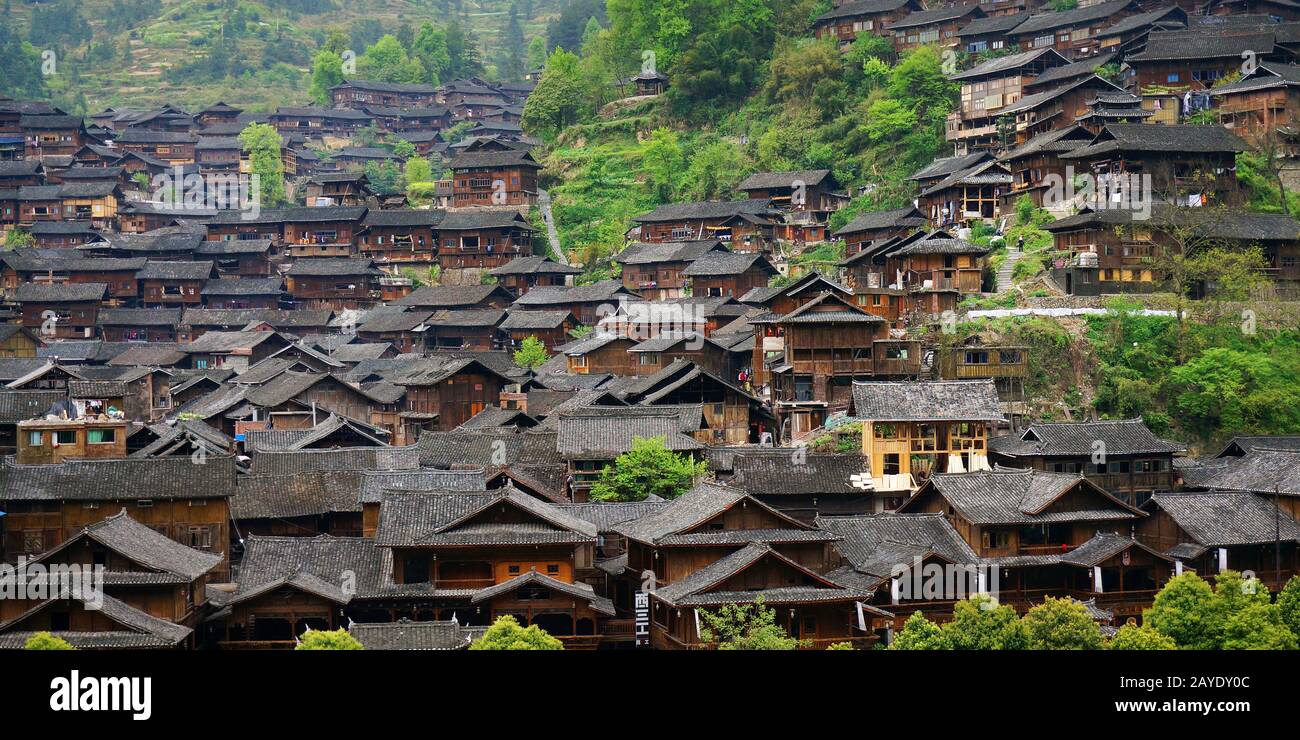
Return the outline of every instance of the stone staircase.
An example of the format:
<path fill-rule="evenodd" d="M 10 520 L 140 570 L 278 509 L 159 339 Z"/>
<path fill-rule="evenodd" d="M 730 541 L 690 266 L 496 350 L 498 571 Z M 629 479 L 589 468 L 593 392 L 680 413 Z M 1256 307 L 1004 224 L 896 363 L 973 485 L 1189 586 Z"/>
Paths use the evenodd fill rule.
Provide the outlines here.
<path fill-rule="evenodd" d="M 1009 246 L 1006 259 L 1000 267 L 997 273 L 996 280 L 996 292 L 1000 293 L 1009 290 L 1013 287 L 1013 276 L 1015 265 L 1026 253 L 1022 251 L 1015 250 L 1013 246 Z"/>

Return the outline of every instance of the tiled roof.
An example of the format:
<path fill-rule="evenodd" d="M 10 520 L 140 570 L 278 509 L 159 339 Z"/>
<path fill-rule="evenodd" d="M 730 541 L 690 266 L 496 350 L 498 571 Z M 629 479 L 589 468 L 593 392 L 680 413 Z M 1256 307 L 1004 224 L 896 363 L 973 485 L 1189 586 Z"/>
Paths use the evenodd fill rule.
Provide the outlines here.
<path fill-rule="evenodd" d="M 187 457 L 147 459 L 75 460 L 52 465 L 15 465 L 9 457 L 0 468 L 0 495 L 8 500 L 51 501 L 67 500 L 78 501 L 156 499 L 203 499 L 230 497 L 235 490 L 235 466 L 233 457 L 209 455 L 204 464 L 195 464 Z"/>
<path fill-rule="evenodd" d="M 854 476 L 870 477 L 870 460 L 860 454 L 812 454 L 798 448 L 745 452 L 737 455 L 732 464 L 734 473 L 729 485 L 741 488 L 753 495 L 806 495 L 863 494 L 863 488 L 853 483 Z"/>
<path fill-rule="evenodd" d="M 992 471 L 955 474 L 936 474 L 908 501 L 915 501 L 930 485 L 969 521 L 977 525 L 1130 520 L 1140 518 L 1141 514 L 1076 474 L 1049 473 L 1044 471 L 998 468 Z M 1094 508 L 1053 511 L 1051 506 L 1061 495 L 1079 485 L 1091 491 L 1097 501 Z"/>
<path fill-rule="evenodd" d="M 418 451 L 415 446 L 402 447 L 372 447 L 313 449 L 278 452 L 274 451 L 257 453 L 251 460 L 249 470 L 253 474 L 289 475 L 309 472 L 379 470 L 412 470 L 419 467 Z"/>
<path fill-rule="evenodd" d="M 118 513 L 88 526 L 54 550 L 42 556 L 42 560 L 69 546 L 83 536 L 94 541 L 144 567 L 176 576 L 187 582 L 195 580 L 220 564 L 224 558 L 222 554 L 202 551 L 184 545 L 131 518 L 124 509 Z"/>
<path fill-rule="evenodd" d="M 1062 423 L 1036 422 L 1021 433 L 994 437 L 989 440 L 989 450 L 1010 456 L 1068 456 L 1091 455 L 1100 449 L 1106 454 L 1158 454 L 1183 452 L 1187 449 L 1184 445 L 1159 439 L 1146 427 L 1141 418 L 1122 420 Z"/>
<path fill-rule="evenodd" d="M 881 578 L 891 577 L 895 565 L 911 566 L 913 556 L 923 556 L 931 551 L 954 563 L 971 564 L 980 561 L 977 555 L 941 513 L 930 514 L 886 514 L 847 516 L 818 516 L 815 522 L 817 526 L 841 536 L 842 540 L 833 546 L 857 571 Z"/>
<path fill-rule="evenodd" d="M 1203 493 L 1155 493 L 1144 508 L 1157 507 L 1173 519 L 1176 524 L 1201 547 L 1211 547 L 1271 543 L 1279 533 L 1283 541 L 1300 541 L 1300 524 L 1287 514 L 1277 518 L 1273 503 L 1266 497 L 1246 492 L 1207 492 Z"/>
<path fill-rule="evenodd" d="M 420 651 L 465 649 L 471 643 L 473 631 L 452 620 L 416 622 L 403 619 L 396 622 L 372 623 L 351 623 L 348 628 L 349 634 L 361 644 L 365 650 L 415 650 Z"/>
<path fill-rule="evenodd" d="M 853 382 L 854 415 L 858 418 L 875 421 L 998 421 L 1003 419 L 995 385 L 992 380 L 968 381 Z"/>
<path fill-rule="evenodd" d="M 512 488 L 481 493 L 423 493 L 407 491 L 385 494 L 382 499 L 375 541 L 380 547 L 415 547 L 438 546 L 576 544 L 594 543 L 597 532 L 593 524 L 572 516 L 553 506 Z M 515 509 L 513 516 L 498 516 L 502 507 Z"/>

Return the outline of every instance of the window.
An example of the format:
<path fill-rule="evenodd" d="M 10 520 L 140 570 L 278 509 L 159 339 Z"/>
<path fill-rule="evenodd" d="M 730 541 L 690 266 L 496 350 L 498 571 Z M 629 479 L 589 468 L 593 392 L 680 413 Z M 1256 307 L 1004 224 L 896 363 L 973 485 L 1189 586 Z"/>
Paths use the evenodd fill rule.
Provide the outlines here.
<path fill-rule="evenodd" d="M 547 574 L 553 576 L 558 575 L 560 571 L 560 567 L 559 564 L 547 564 L 546 569 Z"/>
<path fill-rule="evenodd" d="M 1004 532 L 995 532 L 986 531 L 982 533 L 982 544 L 984 548 L 993 549 L 1004 549 L 1009 547 L 1010 543 L 1009 533 Z"/>
<path fill-rule="evenodd" d="M 88 443 L 93 444 L 106 444 L 115 442 L 115 429 L 92 429 L 88 430 Z"/>
<path fill-rule="evenodd" d="M 892 453 L 883 455 L 883 460 L 882 475 L 897 475 L 901 474 L 901 461 L 899 453 Z"/>
<path fill-rule="evenodd" d="M 43 445 L 43 436 L 41 432 L 37 431 L 29 432 L 29 440 L 28 442 L 29 446 L 38 447 Z"/>
<path fill-rule="evenodd" d="M 54 438 L 56 443 L 60 445 L 65 445 L 76 444 L 77 440 L 77 434 L 75 430 L 60 430 L 54 432 Z"/>
<path fill-rule="evenodd" d="M 210 549 L 212 546 L 212 528 L 209 526 L 192 526 L 188 528 L 189 546 L 198 549 Z"/>

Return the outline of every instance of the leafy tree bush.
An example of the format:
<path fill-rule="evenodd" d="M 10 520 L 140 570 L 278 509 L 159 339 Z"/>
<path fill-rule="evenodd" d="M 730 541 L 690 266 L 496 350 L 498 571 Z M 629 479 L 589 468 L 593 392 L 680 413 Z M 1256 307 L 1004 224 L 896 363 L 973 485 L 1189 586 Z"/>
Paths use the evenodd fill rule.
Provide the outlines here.
<path fill-rule="evenodd" d="M 1103 648 L 1100 631 L 1082 603 L 1072 599 L 1047 597 L 1044 602 L 1029 609 L 1022 620 L 1028 639 L 1028 648 L 1034 650 L 1094 650 Z"/>
<path fill-rule="evenodd" d="M 535 624 L 524 629 L 513 615 L 505 615 L 497 618 L 491 627 L 478 639 L 471 643 L 469 650 L 563 650 L 563 645 L 560 640 L 550 635 Z"/>
<path fill-rule="evenodd" d="M 956 650 L 1010 650 L 1025 649 L 1028 645 L 1028 636 L 1015 611 L 1010 607 L 998 604 L 991 596 L 984 594 L 975 594 L 968 599 L 954 604 L 954 619 L 941 628 L 948 643 Z"/>
<path fill-rule="evenodd" d="M 702 624 L 700 637 L 707 642 L 716 643 L 719 650 L 796 650 L 803 644 L 792 637 L 777 623 L 775 610 L 765 607 L 761 596 L 752 604 L 725 604 L 716 611 L 704 610 L 699 611 Z"/>
<path fill-rule="evenodd" d="M 547 362 L 550 358 L 545 346 L 536 336 L 529 336 L 523 340 L 519 349 L 514 353 L 513 358 L 515 365 L 527 369 L 533 369 Z"/>
<path fill-rule="evenodd" d="M 24 650 L 75 650 L 75 648 L 64 639 L 57 637 L 46 631 L 42 631 L 34 634 L 28 638 L 24 644 Z"/>
<path fill-rule="evenodd" d="M 675 453 L 667 449 L 664 437 L 634 438 L 631 450 L 618 456 L 613 464 L 604 468 L 588 495 L 594 501 L 640 501 L 653 494 L 665 499 L 674 499 L 689 490 L 696 478 L 706 474 L 706 463 L 694 461 L 689 455 Z"/>
<path fill-rule="evenodd" d="M 1148 624 L 1138 625 L 1134 620 L 1130 620 L 1118 630 L 1115 636 L 1108 642 L 1107 647 L 1112 650 L 1177 650 L 1177 645 L 1173 639 L 1162 634 Z"/>
<path fill-rule="evenodd" d="M 317 630 L 309 630 L 300 637 L 295 650 L 363 650 L 363 645 L 342 628 L 333 631 Z"/>
<path fill-rule="evenodd" d="M 952 647 L 944 631 L 937 625 L 925 618 L 920 611 L 915 611 L 906 621 L 902 630 L 897 633 L 888 649 L 893 650 L 948 650 Z"/>

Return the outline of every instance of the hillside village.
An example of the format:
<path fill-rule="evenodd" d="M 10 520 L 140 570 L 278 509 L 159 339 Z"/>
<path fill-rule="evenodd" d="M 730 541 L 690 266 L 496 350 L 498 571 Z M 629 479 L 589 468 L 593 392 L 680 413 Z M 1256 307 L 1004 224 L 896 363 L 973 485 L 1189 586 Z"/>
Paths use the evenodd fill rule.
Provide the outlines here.
<path fill-rule="evenodd" d="M 719 609 L 757 603 L 800 648 L 886 648 L 918 620 L 953 621 L 965 598 L 911 587 L 897 569 L 960 566 L 980 571 L 971 588 L 1022 615 L 1049 599 L 1069 599 L 1106 639 L 1143 620 L 1158 592 L 1179 576 L 1248 573 L 1273 594 L 1300 582 L 1300 397 L 1295 396 L 1300 298 L 1300 223 L 1292 211 L 1300 173 L 1300 5 L 1289 0 L 924 3 L 919 0 L 862 0 L 831 5 L 810 19 L 805 40 L 850 55 L 871 42 L 885 71 L 931 54 L 952 101 L 938 120 L 943 147 L 902 176 L 847 178 L 840 167 L 713 169 L 733 182 L 692 200 L 678 187 L 618 221 L 616 238 L 583 237 L 574 182 L 585 175 L 562 152 L 601 148 L 600 125 L 638 142 L 656 140 L 679 76 L 650 62 L 609 81 L 591 121 L 542 126 L 563 49 L 515 82 L 469 77 L 431 84 L 350 77 L 265 112 L 222 101 L 200 109 L 111 107 L 81 117 L 45 99 L 0 98 L 0 561 L 23 568 L 79 563 L 106 567 L 104 606 L 88 611 L 75 593 L 0 600 L 0 649 L 22 649 L 44 632 L 77 649 L 292 650 L 308 632 L 343 630 L 367 649 L 468 649 L 505 615 L 574 649 L 717 647 Z M 1246 363 L 1259 394 L 1205 376 Z"/>

